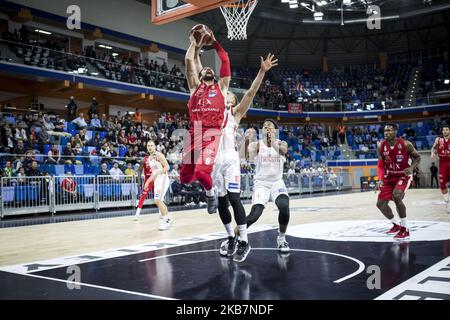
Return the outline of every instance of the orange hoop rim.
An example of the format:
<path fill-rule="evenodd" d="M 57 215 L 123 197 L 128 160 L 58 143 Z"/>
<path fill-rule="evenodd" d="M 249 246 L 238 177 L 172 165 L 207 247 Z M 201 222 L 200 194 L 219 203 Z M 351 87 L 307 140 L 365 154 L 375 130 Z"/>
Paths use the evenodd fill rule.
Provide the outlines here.
<path fill-rule="evenodd" d="M 238 4 L 236 3 L 226 4 L 221 7 L 230 8 L 243 8 L 247 7 L 251 5 L 255 2 L 257 1 L 255 0 L 251 0 L 249 1 L 245 4 Z"/>

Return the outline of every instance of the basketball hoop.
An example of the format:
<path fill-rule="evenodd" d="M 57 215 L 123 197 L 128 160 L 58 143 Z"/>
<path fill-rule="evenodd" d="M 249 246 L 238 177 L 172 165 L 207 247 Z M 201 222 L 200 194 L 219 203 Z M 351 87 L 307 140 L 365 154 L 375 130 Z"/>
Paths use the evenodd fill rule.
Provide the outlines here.
<path fill-rule="evenodd" d="M 247 35 L 246 31 L 249 18 L 256 6 L 258 2 L 257 0 L 240 0 L 232 4 L 228 4 L 220 7 L 220 9 L 226 21 L 227 26 L 228 30 L 228 38 L 231 40 L 243 40 L 247 39 Z"/>

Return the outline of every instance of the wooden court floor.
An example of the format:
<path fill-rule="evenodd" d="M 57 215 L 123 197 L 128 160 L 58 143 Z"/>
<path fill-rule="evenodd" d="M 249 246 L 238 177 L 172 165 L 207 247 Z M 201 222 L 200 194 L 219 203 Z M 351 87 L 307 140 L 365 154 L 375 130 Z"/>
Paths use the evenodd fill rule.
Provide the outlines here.
<path fill-rule="evenodd" d="M 154 214 L 142 215 L 139 221 L 133 221 L 131 216 L 49 224 L 0 229 L 0 266 L 4 266 L 28 262 L 82 254 L 111 249 L 173 239 L 223 231 L 223 227 L 217 214 L 208 215 L 205 208 L 194 210 L 171 212 L 174 223 L 170 230 L 158 231 L 158 215 Z M 310 223 L 317 223 L 333 221 L 372 220 L 378 220 L 383 221 L 383 217 L 376 207 L 376 196 L 372 191 L 363 193 L 351 193 L 310 198 L 303 198 L 291 200 L 291 212 L 290 227 Z M 404 200 L 407 208 L 408 219 L 415 220 L 450 222 L 450 214 L 446 212 L 439 189 L 416 189 L 409 191 Z M 267 207 L 257 225 L 277 224 L 277 212 L 272 202 Z M 250 212 L 250 205 L 245 205 L 246 213 Z M 394 213 L 396 207 L 391 203 Z"/>

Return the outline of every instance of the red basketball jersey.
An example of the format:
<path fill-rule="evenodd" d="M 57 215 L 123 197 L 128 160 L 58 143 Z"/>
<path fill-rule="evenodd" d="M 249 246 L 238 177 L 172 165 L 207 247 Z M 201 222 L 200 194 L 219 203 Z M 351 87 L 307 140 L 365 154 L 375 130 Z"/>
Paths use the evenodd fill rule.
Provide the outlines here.
<path fill-rule="evenodd" d="M 384 139 L 381 143 L 381 153 L 384 164 L 385 173 L 386 177 L 400 177 L 404 176 L 403 171 L 409 167 L 409 155 L 406 149 L 405 145 L 405 141 L 401 138 L 397 138 L 395 142 L 394 146 L 390 146 L 389 142 Z"/>
<path fill-rule="evenodd" d="M 438 139 L 438 154 L 440 162 L 441 163 L 443 162 L 450 163 L 450 138 L 446 139 L 442 137 Z"/>
<path fill-rule="evenodd" d="M 144 175 L 147 177 L 152 175 L 151 160 L 152 160 L 150 156 L 146 156 L 144 159 Z"/>
<path fill-rule="evenodd" d="M 203 128 L 219 128 L 223 125 L 225 106 L 225 99 L 218 84 L 216 83 L 209 86 L 202 82 L 198 87 L 191 97 L 188 104 L 190 117 L 191 129 L 194 127 L 194 122 L 201 122 Z"/>

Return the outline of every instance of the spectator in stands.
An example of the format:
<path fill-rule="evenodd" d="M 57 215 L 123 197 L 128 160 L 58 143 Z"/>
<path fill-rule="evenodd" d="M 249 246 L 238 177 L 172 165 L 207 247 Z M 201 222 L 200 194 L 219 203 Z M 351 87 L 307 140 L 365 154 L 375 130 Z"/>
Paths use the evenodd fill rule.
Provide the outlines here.
<path fill-rule="evenodd" d="M 58 146 L 59 145 L 53 144 L 51 148 L 48 152 L 48 154 L 47 163 L 52 164 L 59 164 L 61 160 L 61 157 L 60 152 L 58 148 Z"/>
<path fill-rule="evenodd" d="M 25 169 L 26 173 L 28 170 L 31 166 L 33 161 L 35 161 L 34 156 L 33 150 L 27 150 L 25 154 L 25 156 L 22 161 L 22 165 Z"/>
<path fill-rule="evenodd" d="M 15 171 L 13 167 L 12 166 L 11 161 L 6 161 L 5 166 L 2 171 L 2 176 L 5 177 L 13 177 L 15 175 Z"/>
<path fill-rule="evenodd" d="M 106 176 L 110 176 L 110 174 L 108 170 L 107 169 L 107 165 L 106 163 L 102 163 L 101 165 L 101 169 L 99 173 L 99 175 Z"/>
<path fill-rule="evenodd" d="M 19 155 L 24 155 L 26 152 L 26 147 L 24 142 L 25 141 L 20 139 L 20 140 L 17 141 L 17 146 L 13 151 L 14 154 Z"/>
<path fill-rule="evenodd" d="M 106 115 L 107 114 L 102 114 L 101 121 L 101 130 L 104 131 L 108 131 L 108 130 L 112 129 L 112 124 L 111 117 L 108 119 Z M 111 124 L 111 128 L 110 127 Z"/>
<path fill-rule="evenodd" d="M 178 163 L 177 165 L 176 162 L 173 166 L 172 170 L 170 170 L 169 174 L 169 178 L 173 180 L 180 176 L 179 169 Z"/>
<path fill-rule="evenodd" d="M 40 131 L 38 136 L 39 140 L 39 144 L 43 145 L 50 144 L 50 136 L 45 128 L 46 127 L 41 127 L 41 131 Z"/>
<path fill-rule="evenodd" d="M 72 121 L 75 119 L 78 106 L 77 105 L 74 100 L 74 97 L 72 96 L 71 95 L 69 103 L 66 106 L 66 107 L 68 111 L 68 121 Z"/>
<path fill-rule="evenodd" d="M 67 142 L 65 149 L 63 150 L 64 162 L 67 164 L 73 164 L 75 161 L 75 154 L 72 148 L 72 146 L 70 142 Z"/>
<path fill-rule="evenodd" d="M 432 182 L 436 181 L 436 186 L 439 187 L 438 172 L 438 168 L 435 164 L 435 162 L 432 162 L 430 169 L 431 177 L 431 188 L 433 188 L 434 183 Z"/>
<path fill-rule="evenodd" d="M 108 144 L 109 143 L 104 143 L 101 148 L 100 150 L 100 154 L 103 158 L 103 160 L 109 161 L 112 155 L 111 154 L 110 148 Z"/>
<path fill-rule="evenodd" d="M 90 121 L 90 129 L 95 131 L 96 130 L 100 130 L 102 127 L 100 119 L 98 119 L 98 114 L 94 114 L 93 113 L 92 118 Z"/>
<path fill-rule="evenodd" d="M 19 140 L 27 141 L 27 136 L 25 128 L 26 126 L 25 122 L 21 121 L 19 121 L 17 126 L 15 130 L 15 136 L 14 136 L 16 141 Z"/>
<path fill-rule="evenodd" d="M 136 174 L 135 170 L 133 170 L 132 165 L 131 161 L 130 163 L 129 161 L 127 164 L 127 167 L 125 171 L 125 175 L 128 176 L 134 177 Z"/>
<path fill-rule="evenodd" d="M 8 124 L 6 124 L 1 127 L 0 136 L 0 151 L 2 151 L 6 153 L 13 152 L 14 148 L 14 140 L 11 129 L 9 128 Z"/>
<path fill-rule="evenodd" d="M 79 129 L 83 129 L 87 127 L 87 124 L 84 118 L 84 117 L 83 113 L 80 113 L 78 117 L 72 121 Z"/>
<path fill-rule="evenodd" d="M 44 115 L 42 118 L 42 121 L 43 125 L 47 131 L 54 131 L 55 127 L 53 123 L 50 120 L 48 115 Z"/>
<path fill-rule="evenodd" d="M 19 185 L 23 185 L 26 184 L 27 181 L 25 177 L 26 177 L 26 175 L 24 167 L 20 167 L 18 170 L 17 175 L 17 179 L 15 180 Z"/>
<path fill-rule="evenodd" d="M 81 141 L 81 146 L 83 147 L 90 142 L 88 141 L 90 140 L 88 135 L 87 134 L 87 129 L 82 129 L 84 130 L 80 130 L 79 135 L 79 137 Z"/>
<path fill-rule="evenodd" d="M 77 184 L 70 171 L 68 171 L 67 173 L 66 171 L 66 176 L 61 183 L 61 188 L 63 192 L 63 199 L 64 203 L 72 203 L 72 202 L 77 200 L 77 191 L 76 193 Z"/>
<path fill-rule="evenodd" d="M 60 119 L 62 118 L 58 115 L 56 115 L 55 123 L 55 127 L 54 131 L 59 132 L 64 132 L 65 126 L 66 124 L 64 119 Z"/>
<path fill-rule="evenodd" d="M 101 142 L 100 133 L 96 132 L 94 137 L 93 137 L 89 143 L 90 146 L 96 146 L 101 145 Z"/>
<path fill-rule="evenodd" d="M 27 169 L 26 174 L 28 176 L 36 177 L 41 176 L 41 173 L 38 168 L 38 164 L 36 160 L 34 160 L 31 162 L 31 166 Z"/>
<path fill-rule="evenodd" d="M 92 120 L 94 117 L 94 115 L 97 115 L 97 120 L 98 118 L 98 103 L 96 99 L 96 97 L 93 97 L 89 108 L 88 113 L 89 120 Z"/>
<path fill-rule="evenodd" d="M 38 133 L 36 133 L 36 130 L 35 126 L 33 126 L 30 128 L 29 141 L 31 145 L 38 144 L 39 142 Z"/>
<path fill-rule="evenodd" d="M 118 162 L 114 162 L 113 169 L 112 167 L 109 171 L 110 176 L 111 175 L 113 180 L 118 181 L 120 180 L 120 178 L 123 174 L 122 170 L 119 168 L 119 164 Z"/>

